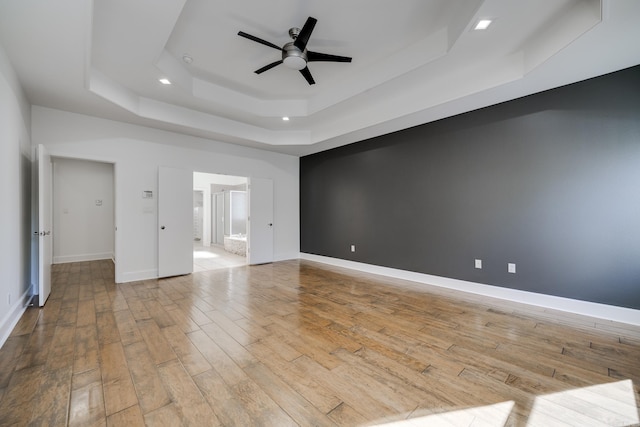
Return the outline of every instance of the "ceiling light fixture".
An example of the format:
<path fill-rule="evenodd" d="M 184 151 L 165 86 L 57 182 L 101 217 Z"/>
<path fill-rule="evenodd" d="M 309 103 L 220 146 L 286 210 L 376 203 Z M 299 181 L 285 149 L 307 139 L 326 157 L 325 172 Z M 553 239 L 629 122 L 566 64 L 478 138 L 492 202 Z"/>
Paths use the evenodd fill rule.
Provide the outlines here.
<path fill-rule="evenodd" d="M 290 120 L 289 117 L 285 116 L 283 117 L 282 118 L 283 121 L 288 121 Z"/>
<path fill-rule="evenodd" d="M 480 20 L 479 20 L 474 28 L 476 30 L 485 30 L 489 27 L 492 22 L 492 20 L 490 19 L 482 19 Z"/>
<path fill-rule="evenodd" d="M 193 62 L 193 58 L 189 55 L 188 54 L 184 54 L 182 58 L 185 63 L 187 64 L 191 64 Z"/>
<path fill-rule="evenodd" d="M 159 81 L 161 83 L 164 85 L 171 85 L 171 81 L 166 78 L 160 78 Z"/>
<path fill-rule="evenodd" d="M 284 65 L 289 68 L 295 70 L 301 70 L 308 66 L 307 65 L 308 58 L 305 51 L 302 51 L 294 46 L 294 42 L 289 42 L 291 43 L 287 43 L 283 49 L 286 55 L 283 59 Z"/>
<path fill-rule="evenodd" d="M 318 20 L 312 17 L 308 17 L 302 29 L 295 27 L 289 29 L 289 35 L 294 41 L 285 44 L 282 48 L 270 42 L 255 36 L 239 31 L 238 35 L 250 40 L 275 49 L 281 52 L 281 59 L 264 66 L 254 72 L 260 74 L 273 68 L 281 64 L 288 68 L 299 71 L 309 85 L 316 84 L 307 65 L 308 62 L 314 62 L 318 61 L 329 62 L 351 62 L 353 58 L 327 54 L 307 50 L 307 43 Z"/>

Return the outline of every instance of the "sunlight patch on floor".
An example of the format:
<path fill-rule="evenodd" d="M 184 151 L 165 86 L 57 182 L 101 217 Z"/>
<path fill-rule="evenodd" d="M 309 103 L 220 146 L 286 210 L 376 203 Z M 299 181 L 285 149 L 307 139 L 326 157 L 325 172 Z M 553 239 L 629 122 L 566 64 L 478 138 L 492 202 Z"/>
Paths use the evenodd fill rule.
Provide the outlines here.
<path fill-rule="evenodd" d="M 625 380 L 616 382 L 569 390 L 537 397 L 534 402 L 527 426 L 547 426 L 551 423 L 571 425 L 591 425 L 624 426 L 637 425 L 640 421 L 633 388 L 632 380 Z"/>
<path fill-rule="evenodd" d="M 194 259 L 208 259 L 219 258 L 219 255 L 206 251 L 194 251 L 193 254 Z"/>
<path fill-rule="evenodd" d="M 380 427 L 413 427 L 436 426 L 440 427 L 465 426 L 472 426 L 503 427 L 505 424 L 512 410 L 515 403 L 512 401 L 483 406 L 451 411 L 443 413 L 417 417 L 399 421 L 377 425 Z"/>
<path fill-rule="evenodd" d="M 568 390 L 536 397 L 527 418 L 526 427 L 571 426 L 634 426 L 640 424 L 640 419 L 632 380 L 624 380 L 615 382 Z M 513 400 L 495 404 L 415 417 L 409 419 L 376 425 L 379 427 L 458 426 L 470 426 L 504 427 L 514 407 Z"/>

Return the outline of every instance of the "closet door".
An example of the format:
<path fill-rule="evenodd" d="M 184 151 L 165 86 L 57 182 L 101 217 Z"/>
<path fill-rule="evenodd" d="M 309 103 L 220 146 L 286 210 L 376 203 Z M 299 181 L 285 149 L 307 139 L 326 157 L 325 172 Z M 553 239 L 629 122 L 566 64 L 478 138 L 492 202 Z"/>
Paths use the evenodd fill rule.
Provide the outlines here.
<path fill-rule="evenodd" d="M 249 264 L 261 264 L 273 262 L 273 183 L 271 179 L 255 178 L 250 178 L 248 188 L 249 200 L 248 243 L 248 260 Z"/>
<path fill-rule="evenodd" d="M 163 167 L 159 167 L 158 196 L 158 277 L 166 277 L 193 273 L 193 171 Z"/>

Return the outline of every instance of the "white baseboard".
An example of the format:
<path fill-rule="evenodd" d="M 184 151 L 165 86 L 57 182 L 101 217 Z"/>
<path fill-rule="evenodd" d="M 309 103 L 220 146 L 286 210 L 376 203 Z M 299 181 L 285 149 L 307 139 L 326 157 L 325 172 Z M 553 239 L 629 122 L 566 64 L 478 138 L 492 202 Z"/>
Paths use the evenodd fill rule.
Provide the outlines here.
<path fill-rule="evenodd" d="M 111 259 L 113 258 L 113 252 L 108 252 L 106 253 L 80 254 L 76 255 L 54 256 L 53 259 L 53 264 L 59 264 L 75 262 L 94 261 L 98 260 Z"/>
<path fill-rule="evenodd" d="M 26 309 L 30 294 L 28 289 L 23 294 L 9 310 L 0 323 L 0 348 L 3 346 Z"/>
<path fill-rule="evenodd" d="M 122 272 L 122 281 L 117 283 L 124 283 L 136 281 L 154 279 L 158 278 L 158 271 L 155 269 L 151 270 L 144 270 L 129 272 Z"/>
<path fill-rule="evenodd" d="M 321 263 L 404 280 L 485 296 L 551 309 L 597 318 L 640 326 L 640 310 L 554 296 L 512 289 L 432 275 L 407 271 L 317 255 L 304 253 L 300 253 L 300 258 Z"/>
<path fill-rule="evenodd" d="M 300 258 L 300 253 L 298 252 L 288 252 L 284 253 L 274 254 L 273 261 L 276 262 L 289 260 L 296 259 Z"/>

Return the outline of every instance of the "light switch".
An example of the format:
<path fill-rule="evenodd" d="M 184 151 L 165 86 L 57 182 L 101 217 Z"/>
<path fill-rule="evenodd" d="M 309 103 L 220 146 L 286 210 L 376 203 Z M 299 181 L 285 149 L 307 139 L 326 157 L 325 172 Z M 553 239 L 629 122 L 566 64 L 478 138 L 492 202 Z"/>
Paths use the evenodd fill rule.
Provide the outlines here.
<path fill-rule="evenodd" d="M 515 274 L 516 272 L 516 264 L 514 263 L 508 263 L 508 272 L 511 273 Z"/>
<path fill-rule="evenodd" d="M 475 259 L 475 268 L 478 269 L 482 269 L 482 260 L 480 259 Z"/>

